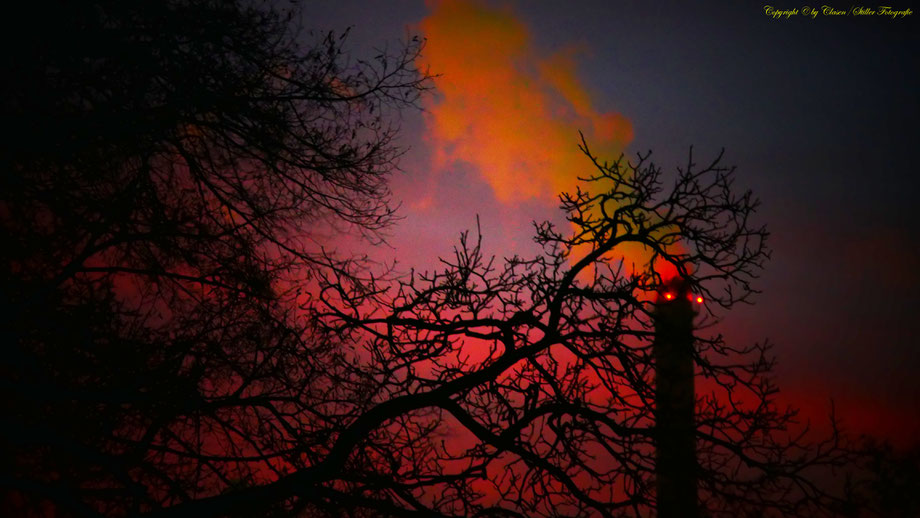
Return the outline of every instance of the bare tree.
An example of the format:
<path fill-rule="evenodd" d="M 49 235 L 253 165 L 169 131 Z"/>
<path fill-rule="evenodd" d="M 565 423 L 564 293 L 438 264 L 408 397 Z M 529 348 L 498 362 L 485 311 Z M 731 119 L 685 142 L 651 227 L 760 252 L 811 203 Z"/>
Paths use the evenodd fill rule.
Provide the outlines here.
<path fill-rule="evenodd" d="M 348 60 L 342 39 L 331 34 L 302 40 L 291 28 L 292 15 L 269 4 L 176 1 L 137 3 L 101 1 L 14 13 L 26 39 L 3 63 L 19 73 L 3 85 L 3 122 L 9 126 L 0 159 L 0 230 L 2 237 L 2 332 L 8 351 L 2 364 L 2 476 L 8 510 L 26 515 L 123 516 L 498 516 L 647 515 L 655 509 L 654 311 L 672 268 L 704 302 L 709 316 L 747 299 L 767 253 L 764 229 L 751 223 L 757 201 L 732 189 L 732 172 L 715 161 L 701 168 L 691 159 L 668 190 L 648 157 L 602 164 L 584 147 L 593 167 L 580 190 L 561 197 L 572 228 L 536 225 L 542 255 L 496 263 L 467 235 L 442 270 L 394 282 L 369 275 L 361 264 L 324 253 L 319 234 L 330 225 L 358 230 L 373 238 L 393 219 L 385 181 L 399 153 L 389 115 L 416 101 L 426 77 L 413 67 L 419 41 L 366 62 Z M 698 332 L 693 353 L 698 388 L 695 431 L 701 511 L 710 514 L 815 515 L 843 504 L 814 481 L 810 471 L 847 460 L 836 431 L 826 442 L 809 443 L 794 425 L 795 412 L 776 407 L 767 344 L 736 348 Z"/>
<path fill-rule="evenodd" d="M 365 62 L 347 55 L 344 35 L 307 33 L 298 29 L 299 14 L 269 2 L 172 0 L 152 2 L 101 1 L 25 3 L 7 11 L 16 45 L 3 45 L 2 124 L 7 127 L 0 157 L 0 247 L 3 251 L 0 297 L 4 359 L 0 364 L 2 482 L 8 514 L 130 515 L 268 480 L 314 461 L 313 452 L 329 440 L 312 426 L 315 396 L 332 397 L 339 354 L 332 345 L 316 341 L 297 305 L 306 302 L 315 270 L 349 264 L 322 252 L 322 232 L 356 230 L 373 239 L 394 219 L 387 182 L 401 152 L 396 143 L 398 110 L 415 104 L 428 78 L 413 65 L 422 45 L 417 39 Z"/>
<path fill-rule="evenodd" d="M 303 472 L 292 477 L 300 487 L 333 487 L 346 494 L 365 494 L 365 499 L 348 501 L 353 507 L 461 516 L 645 516 L 655 510 L 656 446 L 656 408 L 655 311 L 673 285 L 664 272 L 673 272 L 690 292 L 699 313 L 692 353 L 697 389 L 694 431 L 700 513 L 707 516 L 786 516 L 833 515 L 842 507 L 845 497 L 821 482 L 824 468 L 845 466 L 852 457 L 835 425 L 827 439 L 810 443 L 808 429 L 796 423 L 796 410 L 779 407 L 771 374 L 773 364 L 767 343 L 735 348 L 701 330 L 720 312 L 756 293 L 752 284 L 768 256 L 765 229 L 752 223 L 758 203 L 750 192 L 735 192 L 732 169 L 721 165 L 722 154 L 701 167 L 692 156 L 666 190 L 661 170 L 641 155 L 634 164 L 622 158 L 612 164 L 600 161 L 582 146 L 594 169 L 576 192 L 560 197 L 572 229 L 560 230 L 547 222 L 536 226 L 536 239 L 545 253 L 529 259 L 512 257 L 502 266 L 483 256 L 478 240 L 464 239 L 441 271 L 408 279 L 397 286 L 354 282 L 346 277 L 325 277 L 319 319 L 329 334 L 355 342 L 361 376 L 371 376 L 376 385 L 370 403 L 345 419 L 323 466 L 334 465 L 341 474 L 319 477 Z"/>
<path fill-rule="evenodd" d="M 882 517 L 903 518 L 920 515 L 920 450 L 915 446 L 907 450 L 898 450 L 888 443 L 869 437 L 865 437 L 859 448 L 858 464 L 860 469 L 847 475 L 847 503 L 841 507 L 841 515 L 852 517 Z"/>
<path fill-rule="evenodd" d="M 334 344 L 340 355 L 309 410 L 317 431 L 301 448 L 310 456 L 296 469 L 268 481 L 174 505 L 156 514 L 163 516 L 209 516 L 260 512 L 270 505 L 306 516 L 645 516 L 656 513 L 656 416 L 655 312 L 675 284 L 664 272 L 673 272 L 691 292 L 704 321 L 698 323 L 691 354 L 696 375 L 695 460 L 701 516 L 777 516 L 836 515 L 849 503 L 822 482 L 823 470 L 848 464 L 852 453 L 835 427 L 826 439 L 811 443 L 794 410 L 777 407 L 768 344 L 734 347 L 699 330 L 717 314 L 756 293 L 752 284 L 768 255 L 765 229 L 752 223 L 757 204 L 750 192 L 734 192 L 733 169 L 720 166 L 721 156 L 701 167 L 691 158 L 667 190 L 660 170 L 641 155 L 636 162 L 601 163 L 582 145 L 593 169 L 577 192 L 560 197 L 572 229 L 559 230 L 547 222 L 536 226 L 536 239 L 545 251 L 533 258 L 512 257 L 500 265 L 483 255 L 479 241 L 465 236 L 441 270 L 393 283 L 349 274 L 347 268 L 323 272 L 317 299 L 304 306 L 315 324 L 311 337 L 319 343 Z"/>

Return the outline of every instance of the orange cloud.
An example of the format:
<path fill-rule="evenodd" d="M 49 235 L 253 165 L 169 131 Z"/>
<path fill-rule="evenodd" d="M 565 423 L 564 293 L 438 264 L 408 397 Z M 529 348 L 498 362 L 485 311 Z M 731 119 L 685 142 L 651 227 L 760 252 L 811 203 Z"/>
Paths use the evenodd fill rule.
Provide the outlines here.
<path fill-rule="evenodd" d="M 437 95 L 429 102 L 427 124 L 436 167 L 441 170 L 457 162 L 464 162 L 474 166 L 491 187 L 499 201 L 507 204 L 533 199 L 553 201 L 560 192 L 574 190 L 578 176 L 584 176 L 590 166 L 576 146 L 579 129 L 604 157 L 616 158 L 633 138 L 632 124 L 620 114 L 598 112 L 589 94 L 576 75 L 575 52 L 571 49 L 544 56 L 534 48 L 528 28 L 507 8 L 495 8 L 476 1 L 446 0 L 432 3 L 432 13 L 422 21 L 420 27 L 428 42 L 420 64 L 441 75 L 436 81 Z"/>
<path fill-rule="evenodd" d="M 554 205 L 560 192 L 573 192 L 580 178 L 594 174 L 593 166 L 577 147 L 579 131 L 583 132 L 593 151 L 604 161 L 617 158 L 634 137 L 631 122 L 618 113 L 598 111 L 590 93 L 578 77 L 576 57 L 580 48 L 574 46 L 544 55 L 534 47 L 528 27 L 517 19 L 509 7 L 494 7 L 478 0 L 444 0 L 430 3 L 432 11 L 419 25 L 428 42 L 419 65 L 440 76 L 435 79 L 436 93 L 427 103 L 427 139 L 433 155 L 435 169 L 443 172 L 458 162 L 472 165 L 492 189 L 498 201 L 507 206 L 534 199 Z M 644 271 L 653 252 L 637 242 L 620 246 L 610 261 L 624 261 L 627 271 Z M 676 268 L 660 259 L 655 266 L 655 271 L 665 279 L 677 274 Z M 571 252 L 575 261 L 589 251 L 585 246 Z"/>

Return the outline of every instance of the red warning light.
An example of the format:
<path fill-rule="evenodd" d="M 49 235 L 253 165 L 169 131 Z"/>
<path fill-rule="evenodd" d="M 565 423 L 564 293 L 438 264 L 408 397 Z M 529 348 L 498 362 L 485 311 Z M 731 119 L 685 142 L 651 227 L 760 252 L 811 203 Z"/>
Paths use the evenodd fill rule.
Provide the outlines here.
<path fill-rule="evenodd" d="M 665 294 L 665 298 L 668 300 L 672 300 L 674 296 L 671 292 Z"/>
<path fill-rule="evenodd" d="M 703 298 L 700 296 L 696 297 L 696 303 L 701 303 L 703 302 Z"/>

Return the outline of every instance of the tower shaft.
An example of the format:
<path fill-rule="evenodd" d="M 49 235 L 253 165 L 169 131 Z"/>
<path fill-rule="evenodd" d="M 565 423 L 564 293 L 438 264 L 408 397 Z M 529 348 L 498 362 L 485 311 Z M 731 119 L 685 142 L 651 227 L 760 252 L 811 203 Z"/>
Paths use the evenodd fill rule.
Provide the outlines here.
<path fill-rule="evenodd" d="M 671 300 L 660 300 L 656 308 L 653 353 L 656 366 L 655 403 L 656 426 L 655 431 L 657 498 L 658 517 L 663 518 L 694 518 L 698 517 L 697 473 L 694 414 L 695 396 L 693 350 L 693 319 L 695 314 L 686 289 L 672 291 Z"/>

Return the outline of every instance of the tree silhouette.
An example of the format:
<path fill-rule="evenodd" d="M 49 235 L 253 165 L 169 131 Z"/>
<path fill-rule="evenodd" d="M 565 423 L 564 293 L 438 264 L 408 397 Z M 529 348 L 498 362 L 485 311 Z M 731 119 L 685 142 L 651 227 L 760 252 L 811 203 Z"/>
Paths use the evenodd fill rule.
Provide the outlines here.
<path fill-rule="evenodd" d="M 442 270 L 410 278 L 395 286 L 326 275 L 318 317 L 326 332 L 358 349 L 354 376 L 371 376 L 375 384 L 367 409 L 361 408 L 344 423 L 326 461 L 349 473 L 347 477 L 317 478 L 293 475 L 291 484 L 335 484 L 337 492 L 366 495 L 350 505 L 383 511 L 396 508 L 458 516 L 644 516 L 656 510 L 656 477 L 688 476 L 697 481 L 700 513 L 706 516 L 795 516 L 836 514 L 845 497 L 819 482 L 822 469 L 847 465 L 852 454 L 835 427 L 826 439 L 810 443 L 807 428 L 796 424 L 796 410 L 779 408 L 770 374 L 773 364 L 767 343 L 736 348 L 700 331 L 716 312 L 748 300 L 755 291 L 751 284 L 768 256 L 765 229 L 751 222 L 758 204 L 750 192 L 735 193 L 732 169 L 720 165 L 722 156 L 701 167 L 691 158 L 667 190 L 660 169 L 640 155 L 634 164 L 623 158 L 611 164 L 600 161 L 582 144 L 595 169 L 576 192 L 560 197 L 572 229 L 563 232 L 547 222 L 536 226 L 536 239 L 544 253 L 532 258 L 510 257 L 503 266 L 483 256 L 479 241 L 465 236 Z M 697 326 L 690 355 L 696 378 L 696 414 L 689 441 L 696 444 L 695 473 L 673 472 L 687 467 L 685 457 L 656 467 L 656 445 L 687 442 L 679 425 L 656 423 L 656 390 L 675 372 L 656 345 L 657 312 L 677 311 L 664 302 L 675 294 L 674 279 L 706 316 Z"/>
<path fill-rule="evenodd" d="M 298 35 L 291 14 L 270 4 L 206 1 L 98 2 L 20 8 L 10 16 L 22 24 L 21 51 L 4 54 L 4 66 L 19 73 L 4 84 L 0 226 L 3 246 L 0 320 L 7 353 L 0 369 L 4 503 L 7 514 L 71 516 L 498 516 L 647 515 L 656 509 L 656 446 L 662 438 L 656 419 L 655 313 L 672 273 L 705 301 L 704 316 L 747 300 L 767 254 L 765 230 L 751 223 L 757 201 L 732 189 L 732 172 L 717 160 L 701 168 L 691 159 L 666 191 L 661 171 L 646 159 L 602 163 L 583 147 L 594 168 L 579 190 L 561 197 L 571 228 L 535 226 L 543 254 L 496 263 L 467 234 L 441 270 L 400 280 L 371 275 L 361 262 L 332 256 L 322 248 L 323 232 L 354 229 L 373 239 L 393 219 L 385 180 L 399 154 L 390 115 L 416 101 L 427 78 L 413 67 L 419 41 L 366 62 L 348 59 L 341 37 Z M 795 412 L 776 407 L 768 344 L 733 348 L 697 327 L 692 356 L 696 376 L 695 443 L 700 511 L 712 516 L 821 514 L 844 504 L 812 479 L 810 471 L 849 460 L 836 431 L 826 441 L 810 444 L 795 426 Z"/>
<path fill-rule="evenodd" d="M 905 451 L 896 451 L 890 444 L 866 437 L 860 446 L 858 459 L 860 470 L 848 477 L 847 484 L 848 503 L 841 507 L 841 515 L 855 517 L 872 516 L 904 518 L 920 514 L 920 450 L 916 446 Z"/>
<path fill-rule="evenodd" d="M 0 315 L 5 353 L 0 372 L 2 399 L 0 452 L 6 514 L 80 516 L 135 514 L 270 479 L 313 459 L 299 444 L 323 445 L 325 439 L 309 426 L 312 399 L 334 383 L 337 354 L 331 346 L 310 339 L 309 323 L 296 311 L 316 270 L 349 264 L 322 252 L 322 238 L 331 231 L 357 231 L 372 239 L 393 220 L 387 180 L 401 151 L 395 143 L 397 110 L 415 104 L 428 79 L 413 66 L 422 43 L 418 40 L 364 62 L 346 54 L 344 35 L 307 33 L 297 29 L 298 14 L 268 2 L 198 1 L 127 2 L 100 0 L 91 2 L 22 3 L 6 12 L 17 25 L 14 41 L 5 46 L 1 124 L 7 127 L 0 157 L 0 246 L 3 250 Z"/>
<path fill-rule="evenodd" d="M 656 449 L 661 443 L 686 441 L 679 432 L 657 423 L 656 389 L 662 382 L 656 366 L 656 317 L 677 283 L 706 303 L 697 309 L 708 314 L 748 299 L 755 291 L 751 285 L 768 254 L 765 229 L 751 223 L 757 204 L 750 192 L 734 193 L 733 170 L 720 165 L 721 155 L 702 168 L 691 159 L 667 191 L 660 170 L 641 155 L 635 165 L 622 159 L 611 164 L 600 162 L 583 146 L 596 171 L 584 180 L 584 188 L 560 198 L 572 229 L 563 232 L 547 222 L 536 226 L 536 238 L 544 252 L 532 258 L 512 257 L 499 267 L 467 233 L 441 270 L 393 282 L 353 275 L 346 269 L 323 272 L 315 302 L 303 308 L 312 315 L 314 341 L 335 345 L 342 358 L 311 410 L 326 435 L 310 448 L 310 462 L 271 481 L 183 503 L 162 511 L 161 515 L 204 516 L 257 512 L 269 503 L 310 516 L 645 516 L 656 512 L 656 478 L 663 475 Z M 806 429 L 796 425 L 796 411 L 777 407 L 767 344 L 731 348 L 718 336 L 705 336 L 698 324 L 691 355 L 696 377 L 695 425 L 691 436 L 701 516 L 781 516 L 834 515 L 849 502 L 820 482 L 821 470 L 847 464 L 852 454 L 835 428 L 827 439 L 809 443 Z"/>

